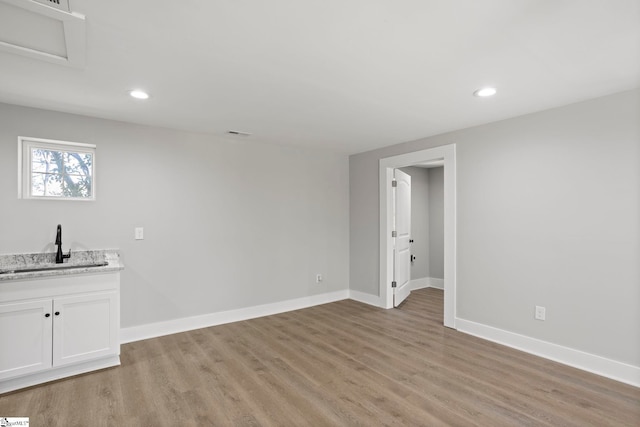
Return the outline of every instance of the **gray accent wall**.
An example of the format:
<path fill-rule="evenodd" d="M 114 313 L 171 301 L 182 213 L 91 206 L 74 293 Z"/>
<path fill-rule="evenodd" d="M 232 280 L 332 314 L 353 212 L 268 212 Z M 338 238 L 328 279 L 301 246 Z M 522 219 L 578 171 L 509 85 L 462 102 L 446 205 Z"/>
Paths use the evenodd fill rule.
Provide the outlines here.
<path fill-rule="evenodd" d="M 417 258 L 411 265 L 411 280 L 432 277 L 444 279 L 444 180 L 443 167 L 430 168 L 418 167 L 405 167 L 399 169 L 411 176 L 412 189 L 411 194 L 411 237 L 414 241 L 411 246 L 412 253 Z"/>
<path fill-rule="evenodd" d="M 640 367 L 640 178 L 640 91 L 633 90 L 566 106 L 350 156 L 350 289 L 378 295 L 379 259 L 379 210 L 378 181 L 379 159 L 395 155 L 455 143 L 457 151 L 457 317 Z M 535 305 L 546 307 L 546 322 L 534 320 Z"/>
<path fill-rule="evenodd" d="M 251 139 L 233 139 L 164 129 L 4 104 L 0 104 L 0 253 L 53 251 L 56 225 L 63 224 L 63 250 L 120 248 L 126 268 L 121 275 L 122 292 L 121 321 L 123 327 L 128 327 L 306 297 L 322 293 L 348 289 L 349 205 L 348 156 L 341 154 L 255 142 Z M 25 136 L 97 144 L 96 202 L 22 200 L 17 197 L 17 136 Z M 144 240 L 134 241 L 134 227 L 144 226 Z M 314 283 L 317 272 L 324 276 L 322 284 Z"/>
<path fill-rule="evenodd" d="M 444 279 L 444 168 L 441 167 L 427 169 L 428 173 L 427 177 L 428 181 L 428 193 L 429 199 L 428 203 L 429 251 L 429 277 L 435 278 Z"/>
<path fill-rule="evenodd" d="M 414 241 L 411 245 L 411 253 L 416 257 L 415 261 L 411 264 L 411 279 L 425 278 L 429 276 L 429 198 L 428 169 L 417 167 L 408 167 L 400 169 L 411 176 L 411 237 Z"/>

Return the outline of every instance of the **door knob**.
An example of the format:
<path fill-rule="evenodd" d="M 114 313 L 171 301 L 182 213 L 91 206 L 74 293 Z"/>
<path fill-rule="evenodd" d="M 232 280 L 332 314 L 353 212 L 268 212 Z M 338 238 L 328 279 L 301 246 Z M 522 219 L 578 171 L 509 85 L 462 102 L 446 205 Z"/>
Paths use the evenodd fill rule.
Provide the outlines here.
<path fill-rule="evenodd" d="M 50 317 L 50 313 L 46 313 L 45 316 L 46 318 Z"/>

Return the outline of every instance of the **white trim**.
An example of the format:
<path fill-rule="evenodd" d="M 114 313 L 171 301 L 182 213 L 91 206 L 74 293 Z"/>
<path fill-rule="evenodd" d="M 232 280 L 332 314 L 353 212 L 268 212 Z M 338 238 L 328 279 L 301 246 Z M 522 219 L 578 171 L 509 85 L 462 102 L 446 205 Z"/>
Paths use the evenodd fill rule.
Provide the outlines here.
<path fill-rule="evenodd" d="M 37 373 L 31 373 L 25 376 L 8 379 L 0 381 L 0 393 L 4 393 L 68 377 L 102 369 L 120 365 L 120 359 L 118 355 L 112 356 L 87 362 L 50 369 Z"/>
<path fill-rule="evenodd" d="M 360 302 L 377 307 L 385 308 L 379 296 L 369 294 L 354 290 L 349 290 L 349 298 L 356 301 Z"/>
<path fill-rule="evenodd" d="M 494 342 L 567 365 L 634 386 L 640 387 L 640 367 L 638 367 L 559 345 L 504 330 L 467 320 L 458 318 L 456 324 L 459 331 L 490 341 Z"/>
<path fill-rule="evenodd" d="M 379 166 L 379 197 L 380 207 L 379 240 L 380 244 L 379 251 L 380 274 L 379 279 L 379 294 L 385 308 L 393 308 L 393 292 L 391 286 L 393 267 L 392 257 L 393 253 L 391 234 L 393 217 L 391 182 L 393 174 L 393 169 L 441 159 L 444 161 L 444 232 L 445 236 L 444 251 L 444 325 L 455 329 L 456 315 L 456 148 L 455 144 L 448 145 L 380 159 Z"/>
<path fill-rule="evenodd" d="M 96 144 L 91 144 L 74 142 L 30 137 L 18 136 L 18 198 L 40 200 L 90 201 L 96 201 L 96 175 L 95 177 L 97 159 L 96 152 Z M 66 151 L 88 153 L 92 155 L 91 176 L 91 197 L 75 197 L 35 196 L 31 195 L 31 147 L 52 149 L 58 151 Z"/>
<path fill-rule="evenodd" d="M 23 140 L 32 141 L 39 143 L 48 144 L 52 144 L 53 147 L 59 147 L 60 145 L 69 146 L 82 147 L 88 149 L 87 152 L 94 152 L 90 149 L 95 149 L 97 146 L 94 144 L 76 142 L 57 140 L 41 138 L 28 137 L 22 136 L 18 136 L 19 141 Z"/>
<path fill-rule="evenodd" d="M 120 329 L 120 343 L 126 343 L 203 328 L 262 317 L 305 308 L 342 300 L 349 298 L 349 290 L 343 290 L 315 295 L 279 302 L 249 307 L 226 311 L 148 324 Z"/>
<path fill-rule="evenodd" d="M 444 291 L 444 279 L 440 278 L 436 278 L 430 277 L 428 279 L 428 286 L 432 288 L 443 289 Z"/>
<path fill-rule="evenodd" d="M 410 283 L 410 288 L 412 291 L 415 290 L 430 287 L 429 278 L 427 277 L 421 277 L 423 278 L 412 279 Z"/>

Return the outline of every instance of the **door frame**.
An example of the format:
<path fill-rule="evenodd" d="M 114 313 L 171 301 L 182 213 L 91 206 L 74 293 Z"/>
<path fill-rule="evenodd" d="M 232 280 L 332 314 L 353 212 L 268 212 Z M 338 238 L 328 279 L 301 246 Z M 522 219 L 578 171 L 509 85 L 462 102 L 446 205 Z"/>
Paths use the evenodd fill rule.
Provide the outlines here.
<path fill-rule="evenodd" d="M 456 201 L 456 144 L 442 146 L 380 159 L 379 164 L 379 199 L 380 203 L 379 212 L 380 221 L 379 226 L 380 233 L 379 238 L 380 267 L 379 286 L 379 294 L 381 303 L 384 308 L 393 308 L 393 291 L 391 284 L 393 277 L 393 241 L 391 234 L 393 227 L 393 199 L 391 183 L 394 169 L 440 160 L 444 160 L 444 317 L 443 322 L 445 326 L 456 329 Z"/>

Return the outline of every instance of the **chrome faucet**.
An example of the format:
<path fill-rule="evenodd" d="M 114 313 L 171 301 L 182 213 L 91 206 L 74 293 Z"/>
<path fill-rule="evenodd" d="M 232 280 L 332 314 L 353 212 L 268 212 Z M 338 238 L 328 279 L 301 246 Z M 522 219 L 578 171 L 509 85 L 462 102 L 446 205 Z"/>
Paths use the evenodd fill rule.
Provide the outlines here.
<path fill-rule="evenodd" d="M 62 228 L 60 224 L 58 224 L 57 228 L 57 232 L 55 244 L 56 245 L 58 246 L 57 251 L 55 263 L 63 263 L 65 258 L 66 259 L 67 259 L 71 257 L 71 248 L 68 253 L 69 254 L 63 254 L 62 247 Z"/>

